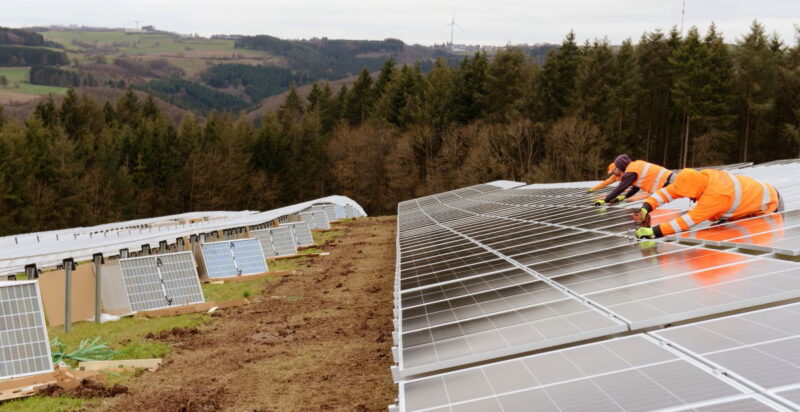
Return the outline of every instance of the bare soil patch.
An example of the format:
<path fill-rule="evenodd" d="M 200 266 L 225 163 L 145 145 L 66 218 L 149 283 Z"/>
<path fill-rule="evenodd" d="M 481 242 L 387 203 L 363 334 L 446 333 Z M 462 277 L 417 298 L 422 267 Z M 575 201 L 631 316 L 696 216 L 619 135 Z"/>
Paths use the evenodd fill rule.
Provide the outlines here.
<path fill-rule="evenodd" d="M 120 411 L 167 410 L 384 410 L 396 398 L 396 388 L 391 379 L 392 294 L 395 256 L 395 217 L 356 219 L 333 228 L 345 232 L 322 247 L 329 255 L 303 259 L 300 270 L 267 285 L 262 295 L 251 305 L 220 310 L 213 315 L 216 319 L 207 327 L 199 329 L 173 329 L 148 338 L 167 342 L 176 349 L 157 372 L 144 374 L 130 382 L 128 393 L 99 403 L 98 409 Z"/>

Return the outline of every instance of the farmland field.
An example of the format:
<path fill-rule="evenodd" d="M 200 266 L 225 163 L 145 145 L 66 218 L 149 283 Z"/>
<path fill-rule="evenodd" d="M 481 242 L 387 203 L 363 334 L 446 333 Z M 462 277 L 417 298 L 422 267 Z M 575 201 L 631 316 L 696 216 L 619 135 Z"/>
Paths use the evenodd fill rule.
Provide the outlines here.
<path fill-rule="evenodd" d="M 35 85 L 28 83 L 29 67 L 0 67 L 0 75 L 5 76 L 8 81 L 8 85 L 4 87 L 0 86 L 0 101 L 9 99 L 3 99 L 4 96 L 17 95 L 46 95 L 51 93 L 56 94 L 64 94 L 67 89 L 62 87 Z"/>

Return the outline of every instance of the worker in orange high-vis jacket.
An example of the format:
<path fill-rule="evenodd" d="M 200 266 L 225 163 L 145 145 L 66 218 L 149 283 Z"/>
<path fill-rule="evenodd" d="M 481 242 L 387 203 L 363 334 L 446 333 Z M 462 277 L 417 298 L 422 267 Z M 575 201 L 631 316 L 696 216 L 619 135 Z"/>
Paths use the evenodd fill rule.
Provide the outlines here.
<path fill-rule="evenodd" d="M 595 201 L 594 206 L 600 206 L 620 202 L 635 195 L 640 189 L 650 193 L 654 193 L 671 182 L 674 175 L 672 171 L 661 166 L 641 160 L 633 161 L 629 156 L 622 154 L 617 157 L 614 162 L 615 168 L 613 173 L 620 179 L 616 188 L 604 199 Z M 625 195 L 621 194 L 630 187 L 631 188 Z"/>
<path fill-rule="evenodd" d="M 640 227 L 635 234 L 637 238 L 657 238 L 688 230 L 697 224 L 706 220 L 722 222 L 745 218 L 783 210 L 783 203 L 780 195 L 776 189 L 770 185 L 747 176 L 734 175 L 726 171 L 710 169 L 698 171 L 693 169 L 684 169 L 677 174 L 674 183 L 662 189 L 646 200 L 640 212 L 643 222 L 652 210 L 675 199 L 686 197 L 697 203 L 688 212 L 666 223 L 651 227 Z"/>
<path fill-rule="evenodd" d="M 620 176 L 615 174 L 614 175 L 615 165 L 613 162 L 609 164 L 607 173 L 609 174 L 609 177 L 605 180 L 599 183 L 594 187 L 587 190 L 587 194 L 601 189 L 606 187 L 612 183 L 620 181 Z"/>

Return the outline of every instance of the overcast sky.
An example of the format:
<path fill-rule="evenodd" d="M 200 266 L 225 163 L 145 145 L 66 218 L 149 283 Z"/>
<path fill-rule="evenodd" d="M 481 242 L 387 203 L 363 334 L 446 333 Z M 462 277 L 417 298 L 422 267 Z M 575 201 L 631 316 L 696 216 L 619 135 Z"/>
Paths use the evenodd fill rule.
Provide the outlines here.
<path fill-rule="evenodd" d="M 58 24 L 115 27 L 134 27 L 136 19 L 142 25 L 152 25 L 164 30 L 205 35 L 221 33 L 252 34 L 268 34 L 283 38 L 299 38 L 320 37 L 358 39 L 398 38 L 408 43 L 434 44 L 449 41 L 450 31 L 446 27 L 455 12 L 455 21 L 461 28 L 455 28 L 455 43 L 494 45 L 549 42 L 558 43 L 570 29 L 574 29 L 580 41 L 606 36 L 615 44 L 630 36 L 636 41 L 644 31 L 680 25 L 682 0 L 561 0 L 539 1 L 507 0 L 394 0 L 299 0 L 295 1 L 251 0 L 30 0 L 18 1 L 6 0 L 0 10 L 0 25 L 13 27 Z M 769 33 L 776 32 L 789 44 L 795 44 L 795 24 L 800 24 L 800 0 L 763 0 L 759 1 L 715 0 L 686 0 L 685 28 L 696 24 L 703 31 L 714 20 L 729 42 L 744 35 L 754 18 L 763 23 Z"/>

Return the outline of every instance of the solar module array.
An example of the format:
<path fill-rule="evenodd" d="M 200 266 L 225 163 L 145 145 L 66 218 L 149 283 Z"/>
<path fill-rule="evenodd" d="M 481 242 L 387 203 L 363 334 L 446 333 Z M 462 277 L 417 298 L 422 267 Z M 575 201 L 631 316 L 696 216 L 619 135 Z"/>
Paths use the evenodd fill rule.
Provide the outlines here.
<path fill-rule="evenodd" d="M 265 257 L 269 258 L 287 256 L 292 256 L 297 254 L 297 245 L 294 238 L 292 226 L 281 226 L 279 227 L 262 230 L 250 231 L 251 235 L 260 241 Z"/>
<path fill-rule="evenodd" d="M 662 241 L 636 241 L 634 216 L 641 202 L 600 209 L 590 206 L 595 195 L 586 195 L 586 187 L 519 187 L 507 183 L 479 185 L 404 202 L 398 205 L 398 256 L 395 291 L 394 376 L 400 385 L 399 410 L 496 410 L 549 409 L 639 410 L 667 408 L 686 409 L 796 408 L 800 389 L 800 351 L 790 349 L 800 334 L 798 307 L 784 304 L 800 298 L 800 264 L 776 254 L 795 255 L 796 240 L 792 237 L 800 212 L 793 210 L 760 218 L 776 223 L 744 234 L 731 226 L 743 221 L 698 230 L 691 238 L 701 231 L 726 232 L 725 243 L 737 249 L 711 249 L 699 244 Z M 724 329 L 731 336 L 715 338 L 718 344 L 705 351 L 687 346 L 679 338 L 710 345 L 711 333 L 704 331 L 714 322 L 741 327 Z M 766 304 L 777 308 L 697 324 L 700 319 L 755 309 Z M 800 204 L 800 193 L 778 187 L 788 206 Z M 684 211 L 664 209 L 653 223 L 668 221 Z M 766 367 L 785 378 L 758 383 Z M 679 323 L 688 325 L 657 332 L 647 330 Z M 761 373 L 753 365 L 769 357 Z M 736 173 L 746 174 L 750 168 L 739 165 Z"/>
<path fill-rule="evenodd" d="M 299 214 L 301 221 L 308 223 L 311 229 L 318 230 L 325 230 L 330 229 L 330 221 L 326 212 L 322 210 L 312 210 L 314 211 L 303 212 Z"/>
<path fill-rule="evenodd" d="M 315 205 L 347 206 L 353 209 L 353 213 L 360 216 L 364 215 L 363 210 L 355 201 L 343 196 L 330 196 L 263 212 L 247 211 L 225 212 L 195 212 L 92 226 L 0 237 L 0 276 L 22 272 L 27 264 L 36 264 L 39 269 L 54 267 L 61 264 L 64 259 L 72 258 L 76 261 L 89 260 L 96 253 L 101 253 L 105 256 L 117 256 L 121 249 L 128 249 L 131 253 L 146 247 L 156 249 L 165 242 L 169 245 L 176 243 L 177 239 L 229 229 L 241 229 L 247 227 L 251 229 L 263 228 L 264 225 L 275 220 L 287 219 Z M 327 227 L 326 222 L 320 229 Z"/>
<path fill-rule="evenodd" d="M 314 245 L 314 241 L 311 232 L 310 225 L 306 222 L 291 222 L 280 225 L 286 227 L 290 227 L 297 247 L 305 247 Z"/>
<path fill-rule="evenodd" d="M 201 244 L 201 251 L 207 275 L 209 279 L 217 279 L 238 276 L 265 273 L 268 269 L 259 239 L 249 238 L 206 243 Z"/>
<path fill-rule="evenodd" d="M 53 369 L 49 342 L 42 307 L 38 284 L 36 281 L 20 281 L 16 282 L 0 282 L 0 379 L 12 378 L 47 372 Z"/>
<path fill-rule="evenodd" d="M 124 259 L 119 260 L 120 267 L 131 310 L 136 311 L 149 310 L 204 302 L 204 298 L 196 269 L 192 252 L 183 252 Z"/>

